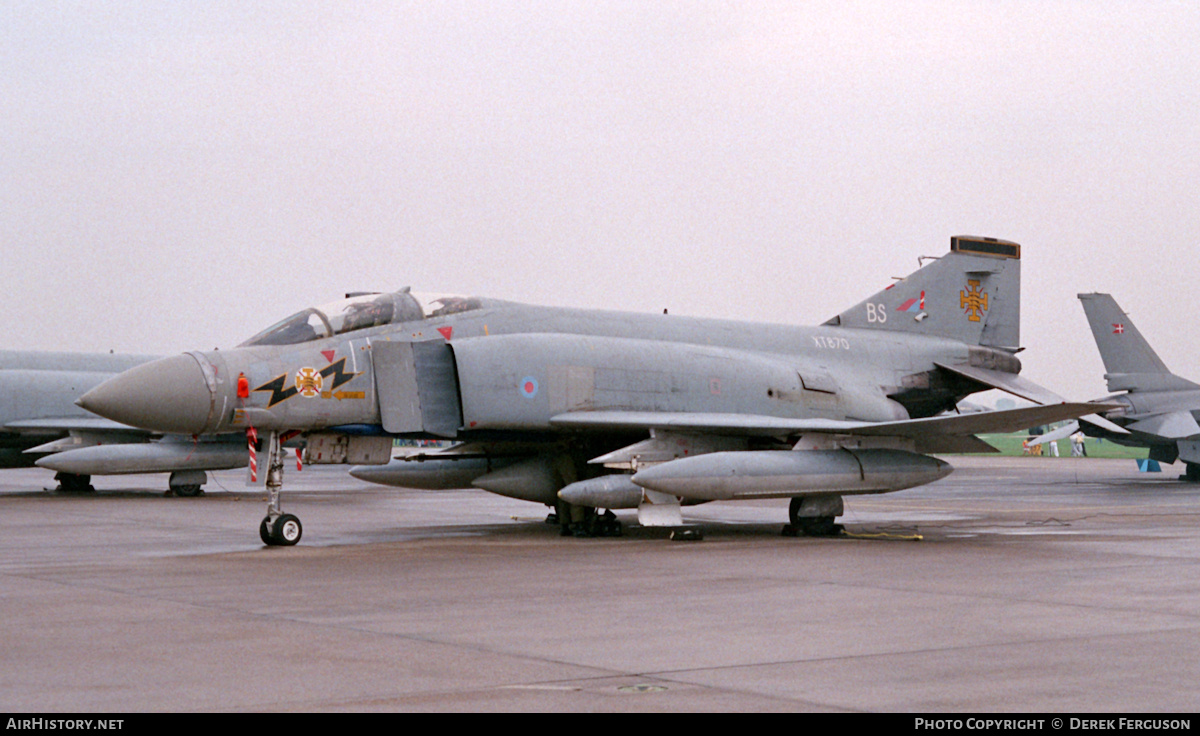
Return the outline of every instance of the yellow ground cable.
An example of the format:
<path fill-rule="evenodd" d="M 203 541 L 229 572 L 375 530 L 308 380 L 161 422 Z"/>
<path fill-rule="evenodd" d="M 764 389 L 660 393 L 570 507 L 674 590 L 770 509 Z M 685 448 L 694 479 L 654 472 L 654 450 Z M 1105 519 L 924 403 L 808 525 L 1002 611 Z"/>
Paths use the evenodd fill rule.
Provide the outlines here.
<path fill-rule="evenodd" d="M 908 535 L 891 534 L 882 532 L 878 533 L 852 533 L 843 531 L 842 535 L 849 538 L 860 539 L 872 539 L 902 541 L 923 541 L 923 535 L 918 534 Z"/>

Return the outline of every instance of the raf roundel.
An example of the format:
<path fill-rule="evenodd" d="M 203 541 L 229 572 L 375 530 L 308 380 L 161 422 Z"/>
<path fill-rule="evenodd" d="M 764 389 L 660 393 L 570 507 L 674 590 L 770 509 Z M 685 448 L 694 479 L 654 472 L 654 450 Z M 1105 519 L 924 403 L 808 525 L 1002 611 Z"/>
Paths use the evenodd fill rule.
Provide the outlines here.
<path fill-rule="evenodd" d="M 521 393 L 525 398 L 532 399 L 537 395 L 539 386 L 537 380 L 531 376 L 527 376 L 520 380 L 519 385 L 519 389 Z"/>

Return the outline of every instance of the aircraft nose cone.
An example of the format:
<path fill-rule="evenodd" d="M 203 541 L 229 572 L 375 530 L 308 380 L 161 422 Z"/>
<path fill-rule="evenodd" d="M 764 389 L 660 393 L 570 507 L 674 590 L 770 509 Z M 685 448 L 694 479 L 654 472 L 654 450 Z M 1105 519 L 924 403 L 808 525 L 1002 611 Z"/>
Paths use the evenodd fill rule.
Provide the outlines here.
<path fill-rule="evenodd" d="M 108 380 L 84 394 L 77 403 L 85 409 L 106 418 L 136 427 L 165 433 L 200 434 L 206 430 L 213 410 L 214 397 L 197 358 L 188 353 L 158 360 L 135 367 Z"/>

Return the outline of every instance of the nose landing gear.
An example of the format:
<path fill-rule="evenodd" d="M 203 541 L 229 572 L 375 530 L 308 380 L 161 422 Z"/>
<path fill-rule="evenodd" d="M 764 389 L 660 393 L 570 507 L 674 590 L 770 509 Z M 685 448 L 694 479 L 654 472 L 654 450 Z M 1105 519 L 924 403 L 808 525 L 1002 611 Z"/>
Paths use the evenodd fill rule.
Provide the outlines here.
<path fill-rule="evenodd" d="M 300 520 L 295 515 L 282 513 L 280 497 L 282 488 L 284 458 L 281 437 L 277 429 L 269 433 L 269 443 L 266 483 L 268 498 L 267 514 L 260 523 L 259 530 L 260 539 L 268 546 L 292 546 L 299 542 L 303 532 Z"/>

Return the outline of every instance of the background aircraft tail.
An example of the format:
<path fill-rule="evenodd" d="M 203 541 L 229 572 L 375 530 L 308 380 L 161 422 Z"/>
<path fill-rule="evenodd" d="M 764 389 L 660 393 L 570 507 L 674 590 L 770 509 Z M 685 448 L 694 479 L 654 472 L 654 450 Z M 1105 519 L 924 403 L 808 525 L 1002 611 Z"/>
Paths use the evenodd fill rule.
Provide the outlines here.
<path fill-rule="evenodd" d="M 1019 348 L 1020 287 L 1020 245 L 1011 242 L 972 236 L 951 237 L 951 251 L 825 323 L 830 326 L 893 331 L 951 338 L 967 343 L 1014 351 Z"/>
<path fill-rule="evenodd" d="M 1197 384 L 1172 374 L 1126 314 L 1109 293 L 1078 294 L 1103 362 L 1110 391 L 1146 391 L 1186 389 L 1197 388 Z"/>

